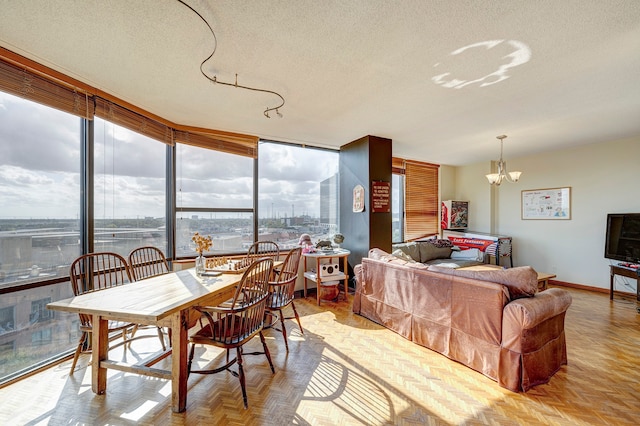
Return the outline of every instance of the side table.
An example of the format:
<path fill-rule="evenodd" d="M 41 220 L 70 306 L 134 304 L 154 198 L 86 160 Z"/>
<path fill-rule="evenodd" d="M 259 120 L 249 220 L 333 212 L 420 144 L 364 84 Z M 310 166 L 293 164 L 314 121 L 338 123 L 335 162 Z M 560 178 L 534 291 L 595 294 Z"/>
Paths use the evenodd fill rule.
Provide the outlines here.
<path fill-rule="evenodd" d="M 321 286 L 323 281 L 343 281 L 344 285 L 344 294 L 345 300 L 348 300 L 348 257 L 351 251 L 343 249 L 335 249 L 331 252 L 319 250 L 313 253 L 303 253 L 305 270 L 304 275 L 304 297 L 307 298 L 307 285 L 309 279 L 317 284 L 317 304 L 320 305 Z M 339 263 L 342 258 L 342 270 L 338 273 L 323 277 L 321 275 L 321 265 L 331 263 L 332 259 L 336 259 Z M 307 271 L 307 259 L 315 260 L 315 271 Z M 339 296 L 339 285 L 338 287 L 338 298 Z"/>
<path fill-rule="evenodd" d="M 556 278 L 556 275 L 547 273 L 538 272 L 537 281 L 538 279 L 538 291 L 543 291 L 547 289 L 548 287 L 548 283 L 549 279 L 554 278 Z"/>
<path fill-rule="evenodd" d="M 613 300 L 614 290 L 614 279 L 615 275 L 618 275 L 626 277 L 635 279 L 637 280 L 636 289 L 636 297 L 637 301 L 640 301 L 640 275 L 638 269 L 623 266 L 619 265 L 610 265 L 610 300 Z"/>

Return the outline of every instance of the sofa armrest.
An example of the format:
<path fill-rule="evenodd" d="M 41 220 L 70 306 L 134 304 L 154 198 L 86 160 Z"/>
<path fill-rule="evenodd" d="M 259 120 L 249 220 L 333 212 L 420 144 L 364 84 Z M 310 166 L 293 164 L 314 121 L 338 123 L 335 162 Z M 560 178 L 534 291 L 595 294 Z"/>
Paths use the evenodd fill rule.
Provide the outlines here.
<path fill-rule="evenodd" d="M 572 301 L 571 296 L 568 291 L 557 288 L 552 288 L 539 293 L 532 297 L 517 299 L 507 304 L 503 311 L 503 325 L 502 346 L 511 350 L 521 353 L 525 353 L 535 349 L 541 342 L 537 341 L 541 335 L 560 335 L 564 329 L 564 316 Z"/>

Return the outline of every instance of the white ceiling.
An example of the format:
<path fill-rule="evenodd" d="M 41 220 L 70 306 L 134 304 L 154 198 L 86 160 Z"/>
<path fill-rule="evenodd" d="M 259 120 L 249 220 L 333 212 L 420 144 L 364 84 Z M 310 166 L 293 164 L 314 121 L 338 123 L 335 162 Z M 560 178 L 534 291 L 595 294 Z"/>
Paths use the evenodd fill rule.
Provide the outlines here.
<path fill-rule="evenodd" d="M 276 91 L 286 99 L 281 117 L 265 118 L 264 108 L 277 105 L 279 99 L 272 95 L 213 84 L 200 74 L 199 65 L 213 51 L 214 39 L 203 21 L 187 7 L 175 0 L 32 0 L 28 1 L 0 0 L 0 45 L 179 124 L 252 134 L 269 139 L 336 148 L 367 134 L 393 139 L 393 155 L 442 164 L 459 165 L 495 159 L 500 155 L 496 135 L 505 134 L 505 158 L 579 145 L 640 136 L 640 0 L 489 0 L 467 1 L 445 0 L 224 0 L 184 0 L 208 21 L 218 40 L 216 53 L 203 67 L 208 74 L 232 83 L 238 73 L 238 84 Z"/>

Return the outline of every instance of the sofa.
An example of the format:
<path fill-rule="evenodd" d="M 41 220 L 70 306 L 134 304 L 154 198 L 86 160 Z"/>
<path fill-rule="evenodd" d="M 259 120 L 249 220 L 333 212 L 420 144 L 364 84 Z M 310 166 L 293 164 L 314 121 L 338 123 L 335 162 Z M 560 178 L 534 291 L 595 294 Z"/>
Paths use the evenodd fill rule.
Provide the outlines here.
<path fill-rule="evenodd" d="M 546 383 L 567 361 L 564 325 L 565 314 L 572 301 L 570 294 L 565 289 L 553 288 L 538 293 L 537 272 L 529 266 L 483 271 L 457 269 L 404 260 L 374 247 L 355 269 L 356 289 L 352 308 L 354 312 L 383 326 L 420 345 L 424 346 L 485 375 L 503 387 L 515 392 L 526 391 L 535 385 Z"/>
<path fill-rule="evenodd" d="M 468 267 L 484 263 L 484 253 L 476 248 L 465 249 L 463 250 L 453 245 L 451 241 L 447 239 L 429 239 L 427 240 L 417 241 L 406 243 L 394 244 L 392 254 L 404 260 L 418 262 L 430 265 L 437 265 L 445 267 L 454 268 Z"/>

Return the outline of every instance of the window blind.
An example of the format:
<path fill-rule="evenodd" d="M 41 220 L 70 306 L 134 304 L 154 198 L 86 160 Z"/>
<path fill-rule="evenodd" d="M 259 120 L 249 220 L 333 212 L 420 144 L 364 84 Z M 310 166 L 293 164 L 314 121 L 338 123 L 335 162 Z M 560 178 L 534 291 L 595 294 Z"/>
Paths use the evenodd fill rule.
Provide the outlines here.
<path fill-rule="evenodd" d="M 159 141 L 172 145 L 176 142 L 188 144 L 200 147 L 253 158 L 257 158 L 258 137 L 254 136 L 202 128 L 194 128 L 173 123 L 63 74 L 0 47 L 0 90 L 27 99 L 91 120 L 96 116 Z"/>
<path fill-rule="evenodd" d="M 257 153 L 258 137 L 233 133 L 202 129 L 198 131 L 175 130 L 174 135 L 174 141 L 203 148 L 211 149 L 237 155 L 247 156 L 253 158 L 257 158 Z"/>
<path fill-rule="evenodd" d="M 434 164 L 405 160 L 404 163 L 405 185 L 405 222 L 404 237 L 405 241 L 409 241 L 434 235 L 439 233 L 438 179 L 438 174 L 439 166 Z"/>
<path fill-rule="evenodd" d="M 88 118 L 93 117 L 93 101 L 90 95 L 85 92 L 79 91 L 60 82 L 43 76 L 27 68 L 0 59 L 0 90 L 13 95 L 73 114 L 77 116 Z"/>
<path fill-rule="evenodd" d="M 103 98 L 95 97 L 95 115 L 108 121 L 133 131 L 165 143 L 173 145 L 172 129 L 167 125 L 126 108 Z"/>

